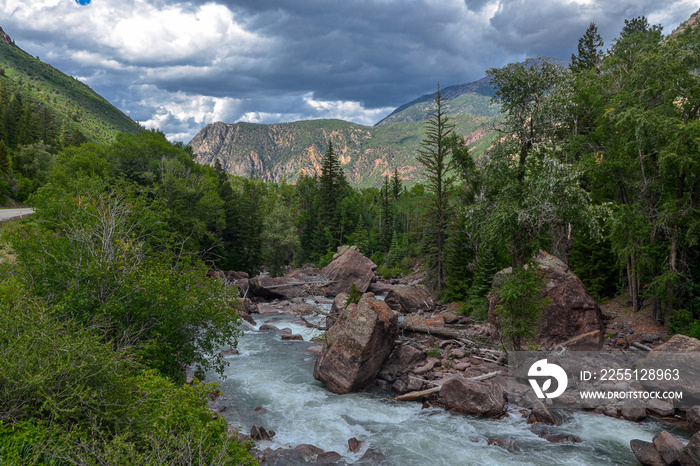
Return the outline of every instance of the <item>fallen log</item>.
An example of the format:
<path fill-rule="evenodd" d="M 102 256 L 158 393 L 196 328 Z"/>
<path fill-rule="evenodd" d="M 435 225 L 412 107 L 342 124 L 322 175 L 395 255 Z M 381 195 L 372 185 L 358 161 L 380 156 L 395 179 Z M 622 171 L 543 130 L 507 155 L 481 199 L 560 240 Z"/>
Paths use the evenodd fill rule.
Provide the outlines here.
<path fill-rule="evenodd" d="M 335 283 L 334 281 L 324 281 L 326 282 L 318 281 L 308 281 L 304 282 L 293 282 L 276 285 L 266 286 L 262 288 L 268 289 L 272 289 L 291 286 L 297 286 L 309 284 L 313 284 L 323 286 L 330 284 Z"/>
<path fill-rule="evenodd" d="M 469 340 L 467 333 L 461 330 L 443 327 L 437 327 L 414 325 L 400 322 L 398 327 L 402 330 L 429 334 L 432 335 L 447 338 L 458 340 L 465 340 L 474 345 L 476 345 Z"/>
<path fill-rule="evenodd" d="M 413 401 L 417 399 L 430 396 L 439 392 L 442 387 L 442 384 L 450 379 L 445 379 L 435 387 L 429 389 L 418 391 L 412 392 L 389 399 L 389 401 Z M 474 377 L 468 378 L 466 380 L 477 381 L 483 381 L 497 376 L 501 374 L 501 370 L 493 372 Z"/>

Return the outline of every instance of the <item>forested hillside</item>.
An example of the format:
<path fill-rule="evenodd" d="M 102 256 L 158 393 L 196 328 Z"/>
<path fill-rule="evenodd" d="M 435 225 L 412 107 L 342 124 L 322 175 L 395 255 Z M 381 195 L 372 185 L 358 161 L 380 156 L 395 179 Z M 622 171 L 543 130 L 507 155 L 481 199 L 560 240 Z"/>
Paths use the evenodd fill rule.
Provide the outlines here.
<path fill-rule="evenodd" d="M 247 123 L 226 124 L 221 122 L 208 125 L 198 133 L 189 144 L 201 164 L 213 165 L 218 158 L 226 172 L 240 176 L 252 176 L 268 181 L 279 181 L 283 178 L 290 182 L 295 182 L 301 173 L 311 176 L 320 174 L 321 161 L 327 146 L 327 141 L 332 141 L 350 184 L 359 187 L 380 186 L 383 178 L 398 169 L 403 180 L 410 185 L 424 180 L 416 155 L 424 130 L 421 122 L 408 122 L 376 127 L 369 127 L 339 120 L 318 120 L 268 125 Z M 492 129 L 494 117 L 458 114 L 452 116 L 459 132 L 465 135 L 474 146 L 475 154 L 483 151 L 493 139 Z"/>
<path fill-rule="evenodd" d="M 117 134 L 123 132 L 135 133 L 143 130 L 140 126 L 84 84 L 31 56 L 19 48 L 5 32 L 0 29 L 0 205 L 13 201 L 23 202 L 30 193 L 43 183 L 55 156 L 62 148 L 79 145 L 87 141 L 106 143 L 114 140 Z"/>

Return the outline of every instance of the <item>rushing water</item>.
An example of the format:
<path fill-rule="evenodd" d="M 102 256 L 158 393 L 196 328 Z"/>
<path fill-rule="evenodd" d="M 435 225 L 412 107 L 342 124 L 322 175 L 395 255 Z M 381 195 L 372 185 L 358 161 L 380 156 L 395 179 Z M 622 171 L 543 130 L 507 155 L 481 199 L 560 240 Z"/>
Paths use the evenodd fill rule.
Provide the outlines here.
<path fill-rule="evenodd" d="M 580 444 L 552 444 L 539 437 L 517 412 L 502 421 L 450 414 L 440 409 L 421 409 L 421 403 L 386 402 L 381 394 L 363 393 L 340 396 L 330 393 L 312 375 L 315 358 L 306 352 L 308 341 L 320 332 L 295 323 L 294 317 L 284 315 L 272 316 L 257 316 L 257 324 L 274 319 L 279 328 L 289 327 L 307 341 L 282 341 L 275 332 L 260 333 L 253 330 L 246 331 L 239 343 L 240 354 L 229 358 L 230 365 L 226 372 L 227 378 L 220 383 L 224 394 L 219 402 L 229 407 L 224 413 L 230 423 L 247 433 L 254 422 L 277 432 L 272 442 L 262 442 L 261 448 L 293 447 L 303 443 L 313 444 L 325 450 L 339 452 L 349 464 L 359 459 L 369 446 L 385 454 L 386 460 L 381 464 L 402 465 L 529 464 L 533 465 L 638 464 L 629 447 L 630 440 L 635 438 L 650 441 L 654 435 L 667 426 L 654 422 L 638 424 L 599 415 L 577 412 L 565 413 L 563 425 L 549 428 L 552 433 L 561 432 L 577 435 L 584 441 Z M 486 438 L 512 439 L 522 450 L 511 453 L 499 447 L 486 444 Z M 364 442 L 362 450 L 356 454 L 349 452 L 347 442 L 352 436 Z"/>

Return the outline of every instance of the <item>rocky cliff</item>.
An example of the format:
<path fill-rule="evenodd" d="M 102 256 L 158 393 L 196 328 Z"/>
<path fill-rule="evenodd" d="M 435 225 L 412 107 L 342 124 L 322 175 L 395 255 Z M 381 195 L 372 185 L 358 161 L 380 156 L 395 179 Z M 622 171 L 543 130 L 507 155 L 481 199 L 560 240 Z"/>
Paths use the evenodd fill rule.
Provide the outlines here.
<path fill-rule="evenodd" d="M 253 176 L 268 181 L 278 181 L 285 178 L 293 183 L 302 172 L 310 176 L 320 173 L 321 162 L 330 140 L 339 156 L 349 182 L 356 186 L 379 186 L 384 175 L 392 175 L 396 167 L 406 183 L 411 184 L 422 180 L 422 167 L 416 158 L 423 133 L 423 122 L 406 122 L 374 127 L 365 126 L 338 120 L 312 120 L 268 125 L 247 123 L 230 124 L 219 122 L 208 125 L 200 131 L 190 143 L 199 163 L 213 165 L 218 158 L 227 172 L 241 176 Z M 464 114 L 450 115 L 457 131 L 476 147 L 483 147 L 490 137 L 493 118 Z"/>

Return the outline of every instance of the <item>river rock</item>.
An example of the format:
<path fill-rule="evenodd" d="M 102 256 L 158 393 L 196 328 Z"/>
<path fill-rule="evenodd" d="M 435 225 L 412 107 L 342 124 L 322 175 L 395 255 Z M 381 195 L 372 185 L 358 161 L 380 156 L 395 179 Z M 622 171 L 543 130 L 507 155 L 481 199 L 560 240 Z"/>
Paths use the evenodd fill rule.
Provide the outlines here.
<path fill-rule="evenodd" d="M 653 438 L 652 443 L 660 455 L 667 464 L 671 464 L 678 460 L 679 457 L 685 446 L 681 441 L 666 431 L 662 431 Z"/>
<path fill-rule="evenodd" d="M 251 427 L 250 437 L 255 440 L 264 441 L 270 441 L 272 436 L 268 432 L 265 428 L 257 424 L 253 424 L 252 429 Z"/>
<path fill-rule="evenodd" d="M 411 366 L 426 359 L 426 354 L 422 351 L 410 345 L 401 345 L 395 349 L 389 364 L 395 364 L 401 366 Z"/>
<path fill-rule="evenodd" d="M 604 342 L 603 313 L 590 295 L 581 281 L 560 259 L 541 250 L 535 259 L 539 273 L 543 274 L 545 278 L 545 285 L 542 291 L 543 296 L 549 297 L 553 302 L 543 311 L 542 319 L 538 326 L 538 339 L 540 344 L 545 347 L 550 347 L 587 333 L 599 331 L 593 343 L 577 349 L 597 350 L 601 348 Z M 498 321 L 495 310 L 499 302 L 498 293 L 498 284 L 511 273 L 512 269 L 508 268 L 498 272 L 494 278 L 494 285 L 488 298 L 489 306 L 489 321 L 498 326 Z"/>
<path fill-rule="evenodd" d="M 306 348 L 307 352 L 315 357 L 317 357 L 321 354 L 322 350 L 322 346 L 320 345 L 313 345 Z"/>
<path fill-rule="evenodd" d="M 258 330 L 261 331 L 279 331 L 279 328 L 275 325 L 271 323 L 267 322 L 265 322 L 260 326 Z"/>
<path fill-rule="evenodd" d="M 646 402 L 646 408 L 650 413 L 658 416 L 665 417 L 673 416 L 675 410 L 672 404 L 666 401 L 656 399 L 652 399 Z"/>
<path fill-rule="evenodd" d="M 671 377 L 652 380 L 642 380 L 641 384 L 649 391 L 664 391 L 683 392 L 683 403 L 700 404 L 700 384 L 696 381 L 700 380 L 700 340 L 683 335 L 677 334 L 650 352 L 645 359 L 640 362 L 639 371 L 650 370 L 658 370 L 665 371 Z M 673 369 L 678 369 L 679 380 L 673 380 Z"/>
<path fill-rule="evenodd" d="M 621 411 L 622 415 L 625 420 L 636 422 L 640 421 L 646 418 L 647 416 L 645 403 L 641 400 L 633 399 L 628 399 L 624 401 Z"/>
<path fill-rule="evenodd" d="M 280 338 L 284 341 L 303 341 L 303 336 L 299 334 L 282 334 Z"/>
<path fill-rule="evenodd" d="M 490 438 L 486 440 L 488 445 L 494 445 L 504 449 L 511 453 L 521 451 L 521 448 L 512 439 L 496 438 Z"/>
<path fill-rule="evenodd" d="M 326 287 L 326 296 L 335 296 L 340 293 L 349 293 L 353 282 L 360 293 L 366 292 L 374 278 L 374 272 L 377 268 L 376 264 L 362 254 L 356 246 L 340 246 L 337 253 L 333 256 L 333 261 L 321 270 L 321 275 L 328 280 L 333 282 Z"/>
<path fill-rule="evenodd" d="M 464 414 L 469 414 L 487 417 L 498 417 L 503 413 L 504 407 L 504 393 L 502 387 L 498 384 L 469 380 L 462 377 L 454 377 L 443 384 L 439 392 L 439 400 L 445 407 L 445 409 Z"/>
<path fill-rule="evenodd" d="M 307 444 L 302 444 L 292 449 L 288 448 L 281 448 L 274 450 L 268 448 L 263 452 L 265 465 L 284 466 L 292 464 L 337 464 L 342 460 L 342 456 L 336 452 L 327 452 L 313 445 Z"/>
<path fill-rule="evenodd" d="M 666 463 L 657 450 L 653 443 L 636 439 L 630 440 L 630 448 L 637 459 L 643 466 L 666 466 Z"/>
<path fill-rule="evenodd" d="M 329 390 L 340 395 L 356 391 L 376 377 L 392 351 L 398 334 L 398 314 L 381 301 L 374 298 L 372 293 L 364 294 L 358 304 L 351 304 L 342 311 L 337 321 L 326 332 L 322 351 L 316 362 L 314 369 L 314 378 L 324 383 Z"/>
<path fill-rule="evenodd" d="M 541 423 L 554 425 L 558 425 L 557 420 L 539 399 L 535 399 L 530 402 L 532 407 L 531 411 L 528 417 L 528 424 Z"/>
<path fill-rule="evenodd" d="M 700 433 L 695 433 L 692 437 L 690 441 L 683 449 L 680 454 L 678 458 L 679 463 L 684 466 L 689 465 L 695 466 L 700 465 Z"/>
<path fill-rule="evenodd" d="M 572 434 L 560 433 L 552 433 L 548 430 L 544 430 L 537 434 L 540 437 L 546 440 L 551 443 L 561 444 L 566 443 L 582 443 L 582 439 L 579 437 Z"/>
<path fill-rule="evenodd" d="M 687 410 L 686 414 L 686 418 L 688 429 L 694 434 L 700 431 L 700 406 L 695 406 Z"/>
<path fill-rule="evenodd" d="M 368 291 L 371 292 L 377 296 L 385 296 L 393 287 L 393 285 L 387 283 L 379 282 L 374 282 L 369 285 Z"/>
<path fill-rule="evenodd" d="M 385 301 L 392 309 L 403 314 L 414 313 L 421 311 L 425 311 L 434 308 L 434 303 L 430 291 L 424 285 L 396 285 L 387 294 Z"/>
<path fill-rule="evenodd" d="M 348 440 L 348 445 L 351 452 L 355 453 L 359 452 L 362 447 L 362 442 L 357 439 L 357 438 L 353 437 Z"/>

